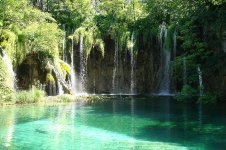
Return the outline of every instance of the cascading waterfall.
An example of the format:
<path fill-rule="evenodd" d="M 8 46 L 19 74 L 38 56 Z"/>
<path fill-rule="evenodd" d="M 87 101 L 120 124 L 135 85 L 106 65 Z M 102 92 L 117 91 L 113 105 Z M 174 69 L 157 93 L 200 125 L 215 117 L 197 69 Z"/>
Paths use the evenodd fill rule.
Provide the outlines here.
<path fill-rule="evenodd" d="M 58 93 L 59 95 L 63 95 L 64 93 L 63 88 L 60 82 L 58 81 L 57 85 L 58 83 Z"/>
<path fill-rule="evenodd" d="M 41 4 L 40 0 L 37 0 L 37 6 L 40 6 Z"/>
<path fill-rule="evenodd" d="M 163 74 L 162 75 L 162 80 L 160 86 L 160 90 L 159 94 L 162 95 L 169 95 L 170 93 L 170 79 L 169 75 L 170 63 L 170 57 L 171 55 L 169 50 L 165 48 L 165 44 L 167 37 L 167 29 L 165 23 L 163 23 L 160 27 L 161 31 L 160 32 L 159 43 L 160 41 L 160 46 L 162 54 L 162 70 Z"/>
<path fill-rule="evenodd" d="M 75 75 L 76 77 L 75 73 L 74 62 L 74 40 L 72 36 L 72 42 L 71 40 L 72 44 L 71 57 L 71 79 L 72 91 L 75 93 L 77 93 L 76 86 L 76 80 Z"/>
<path fill-rule="evenodd" d="M 187 61 L 185 56 L 183 59 L 183 84 L 186 85 L 187 85 Z"/>
<path fill-rule="evenodd" d="M 80 39 L 79 37 L 80 41 L 80 48 L 79 46 L 80 50 L 80 71 L 79 78 L 81 82 L 80 88 L 80 92 L 82 93 L 86 93 L 85 90 L 86 81 L 87 69 L 87 60 L 85 55 L 84 54 L 83 41 L 83 37 L 80 33 Z"/>
<path fill-rule="evenodd" d="M 113 93 L 114 93 L 118 92 L 116 88 L 116 76 L 118 68 L 118 60 L 119 46 L 119 41 L 117 37 L 115 47 L 114 62 L 113 74 L 112 79 L 112 89 Z"/>
<path fill-rule="evenodd" d="M 9 72 L 9 77 L 11 85 L 12 88 L 16 88 L 16 75 L 13 69 L 13 65 L 12 65 L 11 61 L 8 56 L 4 50 L 2 50 L 3 55 L 3 59 L 7 66 L 8 74 Z"/>
<path fill-rule="evenodd" d="M 94 69 L 94 73 L 93 84 L 93 94 L 96 94 L 96 76 L 95 71 Z M 93 53 L 94 58 L 93 61 L 94 59 L 93 64 L 96 65 L 95 62 L 96 64 L 96 54 L 94 50 Z"/>
<path fill-rule="evenodd" d="M 131 69 L 131 80 L 130 93 L 133 94 L 134 94 L 135 81 L 134 77 L 135 79 L 134 74 L 134 68 L 135 64 L 134 55 L 134 31 L 131 36 L 131 42 L 130 49 L 131 63 L 130 61 Z"/>
<path fill-rule="evenodd" d="M 199 96 L 203 96 L 203 85 L 202 72 L 199 66 L 198 66 L 197 70 L 199 79 Z"/>
<path fill-rule="evenodd" d="M 93 94 L 96 94 L 96 81 L 94 77 L 93 86 Z"/>
<path fill-rule="evenodd" d="M 177 48 L 177 32 L 178 31 L 174 30 L 173 37 L 173 44 L 174 42 L 173 52 L 174 60 L 176 58 Z"/>

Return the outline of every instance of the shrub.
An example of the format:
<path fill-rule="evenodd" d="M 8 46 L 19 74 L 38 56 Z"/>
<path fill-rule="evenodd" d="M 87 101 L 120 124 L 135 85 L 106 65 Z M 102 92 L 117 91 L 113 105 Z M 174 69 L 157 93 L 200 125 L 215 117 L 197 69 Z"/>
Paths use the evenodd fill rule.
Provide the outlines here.
<path fill-rule="evenodd" d="M 189 85 L 185 85 L 185 87 L 184 85 L 182 89 L 180 93 L 179 91 L 176 96 L 176 99 L 179 101 L 183 101 L 190 100 L 195 96 L 197 95 L 197 90 L 196 90 L 190 86 Z"/>
<path fill-rule="evenodd" d="M 66 95 L 61 95 L 57 97 L 57 101 L 60 102 L 65 102 L 63 103 L 71 102 L 73 98 L 69 95 L 64 94 Z"/>
<path fill-rule="evenodd" d="M 43 99 L 45 96 L 46 95 L 44 91 L 34 88 L 33 88 L 29 91 L 20 91 L 16 93 L 16 98 L 15 102 L 18 104 L 23 104 L 36 103 Z"/>
<path fill-rule="evenodd" d="M 202 96 L 199 97 L 198 102 L 201 103 L 208 104 L 212 103 L 216 103 L 218 99 L 221 99 L 222 95 L 221 93 L 213 92 L 214 93 L 208 92 L 206 93 Z"/>

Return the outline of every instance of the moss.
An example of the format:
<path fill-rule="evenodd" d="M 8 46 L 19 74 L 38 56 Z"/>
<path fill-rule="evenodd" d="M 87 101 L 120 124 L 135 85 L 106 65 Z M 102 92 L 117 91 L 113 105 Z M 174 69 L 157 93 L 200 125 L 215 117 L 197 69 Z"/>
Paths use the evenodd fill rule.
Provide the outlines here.
<path fill-rule="evenodd" d="M 46 82 L 48 82 L 48 81 L 54 84 L 55 83 L 55 79 L 54 78 L 52 75 L 53 74 L 47 73 L 46 78 Z"/>
<path fill-rule="evenodd" d="M 59 60 L 61 70 L 66 72 L 66 73 L 70 75 L 71 73 L 71 69 L 69 65 L 61 60 Z"/>
<path fill-rule="evenodd" d="M 1 33 L 0 41 L 3 41 L 0 44 L 6 51 L 8 55 L 11 59 L 12 60 L 13 60 L 14 63 L 16 61 L 12 59 L 15 58 L 16 58 L 15 55 L 16 57 L 16 52 L 15 47 L 16 49 L 16 43 L 17 37 L 12 31 L 8 30 L 2 30 L 2 35 Z"/>

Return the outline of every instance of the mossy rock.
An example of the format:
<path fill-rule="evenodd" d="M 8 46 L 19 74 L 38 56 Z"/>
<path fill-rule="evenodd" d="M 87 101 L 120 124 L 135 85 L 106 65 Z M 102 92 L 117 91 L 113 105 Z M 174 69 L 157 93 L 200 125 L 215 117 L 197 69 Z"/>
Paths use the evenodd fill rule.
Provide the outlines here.
<path fill-rule="evenodd" d="M 60 66 L 62 71 L 64 71 L 68 74 L 70 75 L 71 73 L 71 69 L 69 65 L 61 60 L 59 60 Z"/>
<path fill-rule="evenodd" d="M 49 83 L 55 84 L 55 80 L 52 74 L 48 73 L 47 72 L 46 78 L 46 82 L 51 82 Z"/>

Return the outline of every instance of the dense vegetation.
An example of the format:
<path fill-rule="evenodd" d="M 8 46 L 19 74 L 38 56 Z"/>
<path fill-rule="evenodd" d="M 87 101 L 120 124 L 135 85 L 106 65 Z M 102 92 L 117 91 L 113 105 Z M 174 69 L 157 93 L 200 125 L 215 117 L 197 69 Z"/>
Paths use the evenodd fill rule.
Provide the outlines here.
<path fill-rule="evenodd" d="M 79 44 L 79 37 L 83 35 L 85 54 L 87 58 L 93 48 L 100 50 L 104 58 L 104 51 L 109 50 L 105 46 L 105 42 L 110 38 L 119 42 L 119 47 L 121 52 L 131 47 L 130 37 L 132 33 L 135 33 L 135 55 L 139 48 L 139 44 L 138 39 L 142 37 L 147 45 L 151 40 L 158 39 L 159 33 L 159 27 L 164 21 L 169 31 L 168 37 L 165 46 L 173 50 L 172 37 L 173 32 L 177 31 L 177 53 L 175 58 L 171 64 L 172 76 L 179 92 L 177 98 L 181 100 L 188 99 L 197 94 L 199 89 L 197 82 L 198 77 L 196 71 L 198 66 L 203 70 L 205 95 L 199 100 L 206 101 L 214 101 L 224 94 L 225 86 L 221 83 L 226 82 L 225 77 L 226 54 L 223 51 L 222 41 L 225 40 L 226 28 L 226 3 L 222 0 L 198 0 L 194 1 L 180 0 L 82 0 L 0 0 L 0 46 L 2 46 L 10 57 L 14 67 L 16 68 L 29 57 L 38 57 L 40 64 L 42 64 L 42 69 L 46 67 L 46 62 L 50 62 L 57 66 L 64 76 L 70 75 L 70 71 L 65 63 L 59 60 L 63 57 L 61 49 L 64 35 L 66 34 L 68 45 L 73 37 L 75 44 Z M 0 56 L 0 99 L 8 99 L 8 95 L 14 90 L 7 85 L 7 72 Z M 186 58 L 188 65 L 188 80 L 186 85 L 183 85 L 183 60 Z M 46 78 L 46 82 L 55 80 L 48 72 Z M 219 84 L 219 86 L 212 86 L 212 82 L 208 82 L 208 80 L 215 80 L 215 76 L 219 77 L 214 84 Z M 67 57 L 70 56 L 71 50 L 66 48 Z"/>

